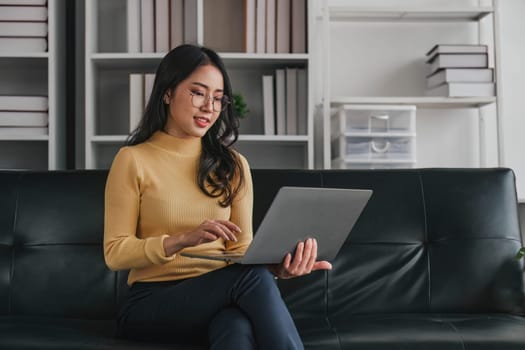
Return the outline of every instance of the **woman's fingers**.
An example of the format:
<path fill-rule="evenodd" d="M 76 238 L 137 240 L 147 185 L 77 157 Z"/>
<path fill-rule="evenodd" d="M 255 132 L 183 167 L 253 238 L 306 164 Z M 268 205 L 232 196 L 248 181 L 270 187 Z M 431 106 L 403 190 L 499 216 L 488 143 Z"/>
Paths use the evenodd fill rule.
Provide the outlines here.
<path fill-rule="evenodd" d="M 213 234 L 218 238 L 222 238 L 225 240 L 233 241 L 237 241 L 237 237 L 232 231 L 240 230 L 236 225 L 231 222 L 231 226 L 228 221 L 218 220 L 207 220 L 201 225 L 202 229 Z"/>
<path fill-rule="evenodd" d="M 306 267 L 305 269 L 307 273 L 310 273 L 317 259 L 317 248 L 318 250 L 317 240 L 315 239 L 311 239 L 312 245 L 309 258 L 307 262 Z"/>
<path fill-rule="evenodd" d="M 289 276 L 299 276 L 307 274 L 315 270 L 331 269 L 332 265 L 326 261 L 317 261 L 317 252 L 318 248 L 317 241 L 311 238 L 303 242 L 298 243 L 293 260 L 286 265 L 283 263 L 282 267 L 283 267 Z"/>
<path fill-rule="evenodd" d="M 321 270 L 331 270 L 332 268 L 332 264 L 327 261 L 316 261 L 313 266 L 312 271 Z"/>

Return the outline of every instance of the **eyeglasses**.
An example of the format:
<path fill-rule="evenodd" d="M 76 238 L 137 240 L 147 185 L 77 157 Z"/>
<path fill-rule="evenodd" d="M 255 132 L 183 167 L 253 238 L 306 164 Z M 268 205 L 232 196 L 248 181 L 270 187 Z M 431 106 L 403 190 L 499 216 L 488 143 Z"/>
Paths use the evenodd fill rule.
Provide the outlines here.
<path fill-rule="evenodd" d="M 207 104 L 210 99 L 212 100 L 213 111 L 218 112 L 224 111 L 231 102 L 228 96 L 224 95 L 220 97 L 207 96 L 201 92 L 197 91 L 190 91 L 192 101 L 192 105 L 197 108 L 200 108 Z"/>

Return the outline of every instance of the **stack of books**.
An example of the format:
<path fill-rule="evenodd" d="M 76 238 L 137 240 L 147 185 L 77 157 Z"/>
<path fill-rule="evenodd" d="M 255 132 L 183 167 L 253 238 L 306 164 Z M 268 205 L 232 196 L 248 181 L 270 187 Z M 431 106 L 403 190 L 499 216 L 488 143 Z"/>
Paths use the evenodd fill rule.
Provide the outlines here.
<path fill-rule="evenodd" d="M 0 136 L 39 136 L 48 134 L 48 98 L 45 96 L 26 96 L 0 95 Z"/>
<path fill-rule="evenodd" d="M 245 51 L 248 53 L 306 53 L 306 0 L 244 0 L 245 22 Z"/>
<path fill-rule="evenodd" d="M 432 96 L 459 97 L 470 97 L 495 96 L 495 91 L 494 74 L 493 69 L 488 67 L 488 49 L 486 45 L 435 45 L 426 55 L 429 68 L 429 74 L 427 77 L 427 95 Z"/>
<path fill-rule="evenodd" d="M 167 52 L 171 49 L 183 43 L 197 43 L 197 1 L 193 0 L 127 0 L 127 42 L 128 52 L 134 53 L 143 52 L 149 53 L 156 52 Z"/>
<path fill-rule="evenodd" d="M 276 69 L 275 75 L 264 75 L 262 79 L 264 126 L 264 135 L 307 135 L 307 77 L 305 68 L 288 67 L 283 69 Z"/>
<path fill-rule="evenodd" d="M 5 53 L 24 53 L 47 52 L 48 16 L 48 10 L 46 4 L 46 0 L 26 0 L 22 1 L 12 0 L 0 0 L 0 54 Z"/>

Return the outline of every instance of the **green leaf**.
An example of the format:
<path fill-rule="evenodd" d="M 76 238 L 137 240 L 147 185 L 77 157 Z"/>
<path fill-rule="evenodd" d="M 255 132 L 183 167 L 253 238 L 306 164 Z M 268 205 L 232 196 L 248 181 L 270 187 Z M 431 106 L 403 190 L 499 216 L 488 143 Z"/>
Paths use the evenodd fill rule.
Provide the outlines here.
<path fill-rule="evenodd" d="M 232 97 L 233 99 L 232 103 L 234 109 L 236 113 L 239 118 L 244 118 L 248 114 L 250 110 L 248 109 L 246 104 L 242 95 L 238 93 L 234 93 Z"/>
<path fill-rule="evenodd" d="M 523 247 L 517 252 L 516 257 L 516 259 L 520 259 L 524 257 L 525 255 L 525 247 Z"/>

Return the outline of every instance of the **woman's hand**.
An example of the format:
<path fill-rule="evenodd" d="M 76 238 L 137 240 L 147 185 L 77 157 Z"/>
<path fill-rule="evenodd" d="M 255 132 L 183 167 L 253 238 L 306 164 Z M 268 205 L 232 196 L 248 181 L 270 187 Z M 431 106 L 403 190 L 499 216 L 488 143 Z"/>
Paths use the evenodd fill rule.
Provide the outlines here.
<path fill-rule="evenodd" d="M 283 279 L 287 279 L 308 274 L 316 270 L 330 270 L 333 266 L 327 261 L 317 261 L 317 240 L 309 238 L 304 242 L 299 242 L 292 260 L 292 254 L 288 253 L 281 264 L 269 266 L 270 271 L 277 277 Z"/>
<path fill-rule="evenodd" d="M 170 256 L 187 247 L 196 246 L 205 243 L 211 242 L 221 238 L 226 241 L 237 241 L 236 234 L 241 232 L 240 228 L 232 222 L 225 220 L 206 220 L 194 230 L 171 236 L 164 240 L 164 248 L 166 256 Z"/>

